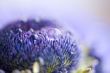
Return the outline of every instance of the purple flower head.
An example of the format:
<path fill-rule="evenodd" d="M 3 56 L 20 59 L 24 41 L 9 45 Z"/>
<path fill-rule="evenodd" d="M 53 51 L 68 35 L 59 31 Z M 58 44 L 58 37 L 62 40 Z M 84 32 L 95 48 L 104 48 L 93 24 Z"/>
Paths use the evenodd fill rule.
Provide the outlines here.
<path fill-rule="evenodd" d="M 45 20 L 35 21 L 37 20 L 29 20 L 25 22 L 23 21 L 17 21 L 7 25 L 7 26 L 0 30 L 0 69 L 2 69 L 8 72 L 10 72 L 15 69 L 19 69 L 20 70 L 29 68 L 30 69 L 31 69 L 34 62 L 39 61 L 40 64 L 41 62 L 41 69 L 42 69 L 40 73 L 58 73 L 62 72 L 65 73 L 69 73 L 71 69 L 75 69 L 78 63 L 79 59 L 79 54 L 80 54 L 78 46 L 75 41 L 74 37 L 71 32 L 65 30 L 61 27 L 55 23 L 51 21 Z M 41 61 L 42 59 L 43 63 Z"/>

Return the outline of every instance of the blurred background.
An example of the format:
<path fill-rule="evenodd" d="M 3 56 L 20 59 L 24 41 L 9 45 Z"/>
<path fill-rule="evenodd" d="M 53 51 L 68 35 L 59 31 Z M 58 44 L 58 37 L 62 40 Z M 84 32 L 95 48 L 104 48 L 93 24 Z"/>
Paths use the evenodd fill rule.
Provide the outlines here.
<path fill-rule="evenodd" d="M 102 70 L 103 68 L 103 73 L 110 73 L 110 53 L 109 54 L 110 48 L 110 0 L 0 0 L 0 28 L 1 28 L 7 24 L 9 22 L 20 19 L 24 20 L 24 21 L 28 19 L 26 18 L 34 18 L 39 20 L 39 18 L 44 18 L 56 20 L 62 24 L 65 27 L 73 32 L 77 38 L 80 44 L 85 46 L 89 49 L 93 51 L 91 52 L 99 57 L 101 61 Z M 96 73 L 100 73 L 102 72 L 98 72 Z"/>

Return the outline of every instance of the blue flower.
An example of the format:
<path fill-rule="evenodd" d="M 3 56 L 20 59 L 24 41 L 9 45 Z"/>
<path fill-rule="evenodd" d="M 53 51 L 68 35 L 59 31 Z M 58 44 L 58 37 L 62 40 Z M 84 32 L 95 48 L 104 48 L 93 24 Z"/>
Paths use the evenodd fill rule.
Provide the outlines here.
<path fill-rule="evenodd" d="M 30 68 L 28 69 L 32 69 L 32 65 L 35 61 L 39 61 L 39 62 L 41 66 L 41 72 L 46 73 L 58 73 L 62 72 L 65 73 L 69 73 L 71 70 L 76 68 L 79 61 L 79 57 L 80 53 L 78 45 L 76 43 L 75 39 L 72 38 L 75 37 L 71 34 L 70 33 L 69 31 L 65 30 L 56 23 L 52 22 L 53 21 L 43 20 L 37 21 L 33 20 L 29 20 L 25 22 L 23 21 L 17 21 L 8 25 L 1 30 L 0 33 L 0 68 L 6 70 L 4 71 L 10 72 L 15 69 L 19 69 L 20 70 Z M 42 59 L 44 63 L 40 62 L 39 58 L 43 58 Z"/>

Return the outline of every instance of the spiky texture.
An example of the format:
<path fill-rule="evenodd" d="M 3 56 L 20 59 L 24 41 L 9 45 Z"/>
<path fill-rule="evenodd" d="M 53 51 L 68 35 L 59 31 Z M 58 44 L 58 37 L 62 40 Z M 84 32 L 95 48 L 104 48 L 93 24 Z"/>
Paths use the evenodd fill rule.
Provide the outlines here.
<path fill-rule="evenodd" d="M 39 62 L 41 66 L 41 72 L 39 73 L 70 73 L 71 69 L 75 69 L 79 60 L 79 54 L 80 54 L 79 50 L 78 45 L 77 45 L 73 35 L 70 32 L 66 31 L 61 27 L 60 27 L 52 22 L 47 20 L 36 21 L 34 20 L 29 20 L 25 22 L 21 21 L 17 21 L 12 23 L 0 30 L 0 68 L 6 70 L 4 71 L 10 72 L 15 69 L 19 69 L 20 70 L 29 68 L 30 69 L 32 68 L 32 64 L 36 61 L 39 61 Z M 43 63 L 44 64 L 42 64 L 39 59 L 42 59 Z"/>

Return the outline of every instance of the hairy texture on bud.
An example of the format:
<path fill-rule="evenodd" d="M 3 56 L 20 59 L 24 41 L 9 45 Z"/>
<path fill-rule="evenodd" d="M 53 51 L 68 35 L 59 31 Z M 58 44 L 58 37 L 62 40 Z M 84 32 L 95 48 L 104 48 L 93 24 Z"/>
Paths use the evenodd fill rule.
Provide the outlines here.
<path fill-rule="evenodd" d="M 25 22 L 21 21 L 17 21 L 12 23 L 8 25 L 2 29 L 0 31 L 0 69 L 2 69 L 8 72 L 10 72 L 13 70 L 17 69 L 21 70 L 26 69 L 32 69 L 32 66 L 34 62 L 39 61 L 40 69 L 40 73 L 70 73 L 71 69 L 75 69 L 79 60 L 79 54 L 80 54 L 78 46 L 75 41 L 74 37 L 71 32 L 65 30 L 61 27 L 60 27 L 56 24 L 53 22 L 46 20 L 34 21 L 36 20 L 29 20 Z"/>

